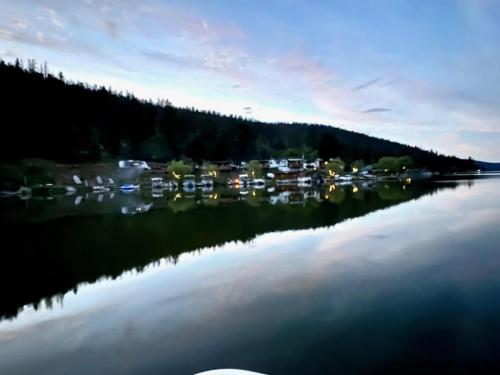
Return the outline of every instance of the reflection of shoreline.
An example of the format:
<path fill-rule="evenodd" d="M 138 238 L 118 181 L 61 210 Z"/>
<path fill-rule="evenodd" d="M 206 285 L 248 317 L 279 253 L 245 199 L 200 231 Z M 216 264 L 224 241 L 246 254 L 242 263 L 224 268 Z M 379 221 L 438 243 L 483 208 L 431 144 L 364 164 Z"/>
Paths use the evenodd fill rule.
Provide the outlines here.
<path fill-rule="evenodd" d="M 349 182 L 322 186 L 318 188 L 294 186 L 269 187 L 265 189 L 248 187 L 242 188 L 231 188 L 201 189 L 193 191 L 174 191 L 167 189 L 147 189 L 126 193 L 119 190 L 95 193 L 75 194 L 60 196 L 33 197 L 27 200 L 16 197 L 0 200 L 2 207 L 2 215 L 0 221 L 37 222 L 58 219 L 64 217 L 86 215 L 117 214 L 143 214 L 155 209 L 169 208 L 174 212 L 191 210 L 201 206 L 215 206 L 221 204 L 231 204 L 237 202 L 245 202 L 252 206 L 257 206 L 269 204 L 274 205 L 300 204 L 305 205 L 311 202 L 329 201 L 333 203 L 340 204 L 350 192 L 357 199 L 363 199 L 364 194 L 368 191 L 375 191 L 381 199 L 402 200 L 411 198 L 412 191 L 420 187 L 398 182 Z M 472 179 L 462 183 L 473 184 Z M 441 186 L 444 182 L 436 182 Z"/>
<path fill-rule="evenodd" d="M 180 254 L 203 248 L 218 246 L 231 241 L 248 241 L 263 233 L 333 226 L 345 220 L 357 217 L 435 192 L 443 188 L 453 188 L 459 185 L 455 184 L 426 184 L 405 189 L 393 189 L 382 186 L 377 189 L 358 190 L 354 193 L 353 188 L 334 188 L 338 192 L 343 191 L 343 199 L 331 199 L 332 192 L 323 190 L 321 201 L 316 201 L 317 195 L 303 204 L 271 204 L 268 199 L 283 192 L 262 193 L 262 200 L 251 192 L 242 198 L 240 194 L 231 195 L 235 200 L 220 203 L 226 198 L 223 193 L 219 204 L 205 204 L 203 195 L 167 200 L 163 210 L 155 199 L 153 208 L 142 215 L 125 216 L 115 210 L 119 206 L 113 206 L 113 215 L 97 214 L 65 216 L 64 220 L 28 222 L 5 222 L 8 243 L 13 243 L 9 251 L 2 254 L 1 284 L 4 288 L 0 305 L 0 316 L 7 317 L 15 316 L 21 307 L 27 304 L 37 305 L 41 300 L 60 296 L 72 289 L 76 291 L 81 283 L 92 283 L 105 277 L 116 278 L 124 272 L 133 269 L 140 270 L 147 265 L 166 257 L 175 262 Z M 141 197 L 133 195 L 127 197 L 141 203 Z M 303 194 L 298 190 L 288 196 Z M 174 207 L 167 205 L 175 203 Z"/>

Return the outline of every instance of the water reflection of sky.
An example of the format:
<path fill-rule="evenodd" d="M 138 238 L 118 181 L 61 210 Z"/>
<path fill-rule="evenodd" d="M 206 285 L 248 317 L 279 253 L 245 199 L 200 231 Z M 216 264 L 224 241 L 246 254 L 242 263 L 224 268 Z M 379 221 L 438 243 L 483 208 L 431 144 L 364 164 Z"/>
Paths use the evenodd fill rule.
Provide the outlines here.
<path fill-rule="evenodd" d="M 488 329 L 500 334 L 500 327 L 490 321 L 500 310 L 500 302 L 491 298 L 500 288 L 498 240 L 500 194 L 497 181 L 479 181 L 471 188 L 464 186 L 369 214 L 329 228 L 263 234 L 248 243 L 234 243 L 181 255 L 176 265 L 163 262 L 140 273 L 128 272 L 115 281 L 106 280 L 80 288 L 77 294 L 67 293 L 62 306 L 41 310 L 26 309 L 14 320 L 0 322 L 0 373 L 120 373 L 190 373 L 217 367 L 236 367 L 271 373 L 306 373 L 328 369 L 364 371 L 368 365 L 372 370 L 404 356 L 416 361 L 432 349 L 440 350 L 442 356 L 462 354 L 461 362 L 473 357 L 482 347 L 485 364 L 489 360 L 483 346 L 494 349 L 500 340 L 482 335 Z"/>

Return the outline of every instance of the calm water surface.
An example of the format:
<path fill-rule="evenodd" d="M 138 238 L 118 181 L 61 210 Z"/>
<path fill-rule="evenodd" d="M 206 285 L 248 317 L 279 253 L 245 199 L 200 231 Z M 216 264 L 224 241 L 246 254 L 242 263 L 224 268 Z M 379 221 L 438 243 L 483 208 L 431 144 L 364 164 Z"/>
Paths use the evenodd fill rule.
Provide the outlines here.
<path fill-rule="evenodd" d="M 444 373 L 498 373 L 500 363 L 500 178 L 410 185 L 338 186 L 334 189 L 282 191 L 220 191 L 201 194 L 131 195 L 68 197 L 45 200 L 2 200 L 1 220 L 5 245 L 1 251 L 0 354 L 0 374 L 188 374 L 216 368 L 239 368 L 271 374 Z"/>

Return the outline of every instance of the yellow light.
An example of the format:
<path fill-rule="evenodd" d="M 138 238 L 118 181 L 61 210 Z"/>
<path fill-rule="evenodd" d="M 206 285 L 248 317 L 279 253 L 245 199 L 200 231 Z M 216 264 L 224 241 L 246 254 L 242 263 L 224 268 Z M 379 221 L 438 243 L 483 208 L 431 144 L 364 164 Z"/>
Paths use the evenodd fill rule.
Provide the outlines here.
<path fill-rule="evenodd" d="M 328 162 L 326 161 L 325 160 L 324 165 L 328 165 Z"/>
<path fill-rule="evenodd" d="M 177 193 L 174 198 L 174 202 L 175 201 L 178 199 L 182 197 L 181 193 Z"/>
<path fill-rule="evenodd" d="M 335 185 L 330 185 L 329 188 L 329 192 L 333 192 L 335 189 L 336 188 Z"/>
<path fill-rule="evenodd" d="M 325 196 L 325 199 L 328 199 L 329 197 L 327 193 Z"/>
<path fill-rule="evenodd" d="M 256 194 L 255 191 L 252 191 L 252 194 L 255 198 Z"/>
<path fill-rule="evenodd" d="M 355 167 L 353 167 L 352 171 L 354 172 L 352 173 L 357 173 L 359 169 Z"/>
<path fill-rule="evenodd" d="M 335 172 L 334 172 L 330 170 L 328 171 L 330 176 L 333 177 L 335 176 Z"/>
<path fill-rule="evenodd" d="M 175 171 L 172 171 L 172 173 L 174 177 L 174 178 L 179 179 L 181 178 L 181 175 L 180 174 L 176 174 Z"/>
<path fill-rule="evenodd" d="M 215 200 L 218 198 L 218 194 L 216 193 L 215 192 L 214 199 Z"/>
<path fill-rule="evenodd" d="M 357 193 L 359 190 L 357 186 L 353 186 L 353 193 Z"/>

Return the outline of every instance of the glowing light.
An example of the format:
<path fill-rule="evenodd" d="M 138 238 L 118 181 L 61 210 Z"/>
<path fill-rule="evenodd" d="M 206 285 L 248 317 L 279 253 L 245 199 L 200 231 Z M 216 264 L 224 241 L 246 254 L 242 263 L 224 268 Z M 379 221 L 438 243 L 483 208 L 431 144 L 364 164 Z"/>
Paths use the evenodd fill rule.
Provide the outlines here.
<path fill-rule="evenodd" d="M 328 201 L 329 195 L 327 193 L 325 196 L 325 200 L 326 198 Z"/>
<path fill-rule="evenodd" d="M 180 174 L 176 174 L 175 171 L 172 171 L 172 173 L 174 177 L 175 178 L 179 180 L 181 177 L 181 175 Z"/>
<path fill-rule="evenodd" d="M 333 192 L 336 188 L 335 185 L 330 185 L 329 188 L 329 192 Z"/>
<path fill-rule="evenodd" d="M 357 193 L 359 190 L 357 186 L 353 186 L 353 191 L 352 189 L 353 193 Z"/>
<path fill-rule="evenodd" d="M 333 177 L 335 176 L 335 172 L 334 172 L 330 170 L 328 171 L 330 176 Z"/>
<path fill-rule="evenodd" d="M 174 198 L 174 202 L 175 201 L 178 199 L 182 197 L 181 193 L 177 193 Z"/>
<path fill-rule="evenodd" d="M 353 167 L 352 171 L 354 172 L 352 173 L 357 173 L 359 169 L 360 168 L 354 167 Z"/>

